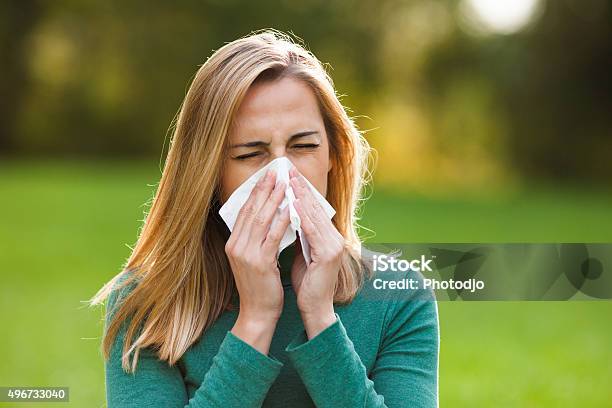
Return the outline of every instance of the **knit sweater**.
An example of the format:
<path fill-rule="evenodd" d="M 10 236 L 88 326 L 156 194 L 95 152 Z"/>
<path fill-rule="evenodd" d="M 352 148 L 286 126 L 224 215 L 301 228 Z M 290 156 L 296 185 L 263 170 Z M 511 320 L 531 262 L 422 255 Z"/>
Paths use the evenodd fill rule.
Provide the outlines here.
<path fill-rule="evenodd" d="M 284 305 L 267 356 L 230 332 L 238 316 L 238 310 L 225 310 L 220 316 L 183 355 L 177 363 L 171 366 L 158 358 L 153 350 L 141 349 L 135 373 L 125 373 L 121 366 L 121 352 L 127 321 L 122 325 L 112 345 L 109 359 L 105 361 L 106 397 L 109 408 L 142 407 L 314 407 L 438 407 L 438 375 L 439 331 L 437 305 L 433 293 L 406 294 L 396 291 L 376 289 L 373 281 L 381 272 L 367 279 L 352 302 L 346 305 L 334 305 L 336 321 L 309 340 L 296 303 L 296 295 L 291 284 L 290 270 L 295 248 L 294 244 L 280 253 L 279 264 L 284 291 Z M 107 303 L 106 328 L 112 316 L 111 311 L 118 298 L 122 299 L 131 286 L 127 286 L 118 291 L 113 289 Z M 400 272 L 396 279 L 419 277 L 417 272 Z"/>

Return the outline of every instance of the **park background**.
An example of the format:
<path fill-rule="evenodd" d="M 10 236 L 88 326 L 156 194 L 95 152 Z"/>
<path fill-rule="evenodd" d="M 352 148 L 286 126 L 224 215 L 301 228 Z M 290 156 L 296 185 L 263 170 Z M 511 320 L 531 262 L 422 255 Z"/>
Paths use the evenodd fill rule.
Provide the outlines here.
<path fill-rule="evenodd" d="M 170 135 L 170 126 L 195 71 L 215 49 L 254 30 L 270 27 L 296 35 L 328 68 L 341 99 L 379 156 L 374 178 L 361 214 L 365 242 L 612 242 L 612 7 L 607 0 L 495 0 L 265 1 L 55 1 L 11 0 L 0 3 L 0 319 L 0 386 L 69 386 L 71 402 L 64 406 L 95 407 L 104 406 L 104 372 L 100 349 L 103 309 L 88 308 L 86 301 L 118 271 L 128 256 L 159 178 Z M 601 407 L 610 405 L 612 369 L 612 302 L 441 302 L 440 402 L 442 407 Z"/>

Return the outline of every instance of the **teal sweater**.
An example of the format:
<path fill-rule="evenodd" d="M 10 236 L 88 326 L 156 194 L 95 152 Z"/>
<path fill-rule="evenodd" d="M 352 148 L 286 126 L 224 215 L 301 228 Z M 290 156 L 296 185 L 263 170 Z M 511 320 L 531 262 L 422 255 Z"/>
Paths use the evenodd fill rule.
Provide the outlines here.
<path fill-rule="evenodd" d="M 341 407 L 438 407 L 438 371 L 439 337 L 437 306 L 432 294 L 416 297 L 395 291 L 374 289 L 373 278 L 367 280 L 354 300 L 349 305 L 335 305 L 336 322 L 308 341 L 296 303 L 296 295 L 291 285 L 290 268 L 295 248 L 293 244 L 280 254 L 279 263 L 285 294 L 284 308 L 271 343 L 269 354 L 265 355 L 231 333 L 238 310 L 224 312 L 174 366 L 159 360 L 151 349 L 141 350 L 135 374 L 123 372 L 120 358 L 126 323 L 114 341 L 109 358 L 105 363 L 107 404 L 110 408 L 139 407 Z M 114 290 L 108 300 L 106 319 L 108 325 L 111 310 L 118 297 L 126 294 Z M 414 271 L 401 275 L 406 278 Z"/>

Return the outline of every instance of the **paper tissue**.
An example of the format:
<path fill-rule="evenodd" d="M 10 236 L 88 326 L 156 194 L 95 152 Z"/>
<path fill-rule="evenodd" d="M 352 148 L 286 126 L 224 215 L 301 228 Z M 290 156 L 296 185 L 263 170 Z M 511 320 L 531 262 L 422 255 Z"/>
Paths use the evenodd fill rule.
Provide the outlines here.
<path fill-rule="evenodd" d="M 289 171 L 293 165 L 289 159 L 283 156 L 275 159 L 252 175 L 232 193 L 228 199 L 219 210 L 220 215 L 228 227 L 232 232 L 234 226 L 239 212 L 248 198 L 252 190 L 259 179 L 265 175 L 268 169 L 274 169 L 276 172 L 276 184 L 284 180 L 286 187 L 285 196 L 276 212 L 272 221 L 272 225 L 278 222 L 281 212 L 286 206 L 289 206 L 290 223 L 280 243 L 277 255 L 285 248 L 291 244 L 296 240 L 296 232 L 299 236 L 303 254 L 307 264 L 311 263 L 310 246 L 301 230 L 300 222 L 300 218 L 293 204 L 296 198 L 293 190 L 289 182 Z M 330 220 L 335 214 L 335 210 L 310 182 L 304 177 L 308 186 L 312 192 L 317 201 L 319 201 Z"/>

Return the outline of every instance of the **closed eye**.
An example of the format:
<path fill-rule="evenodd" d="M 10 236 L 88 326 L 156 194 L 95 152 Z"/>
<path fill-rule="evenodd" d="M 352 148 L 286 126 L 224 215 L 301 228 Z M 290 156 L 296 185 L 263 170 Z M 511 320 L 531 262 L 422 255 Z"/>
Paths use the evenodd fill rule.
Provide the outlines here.
<path fill-rule="evenodd" d="M 305 149 L 315 149 L 317 148 L 321 145 L 312 143 L 310 144 L 296 144 L 292 146 L 294 148 L 307 150 Z M 235 159 L 240 160 L 244 160 L 261 155 L 262 152 L 258 151 L 246 154 L 235 157 Z"/>
<path fill-rule="evenodd" d="M 319 147 L 319 144 L 297 144 L 295 145 L 292 146 L 296 148 L 307 149 L 313 149 Z"/>
<path fill-rule="evenodd" d="M 243 160 L 260 155 L 261 152 L 253 152 L 248 154 L 242 155 L 235 157 L 235 159 L 239 160 Z"/>

